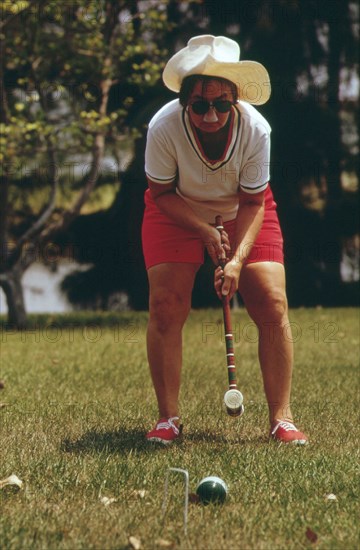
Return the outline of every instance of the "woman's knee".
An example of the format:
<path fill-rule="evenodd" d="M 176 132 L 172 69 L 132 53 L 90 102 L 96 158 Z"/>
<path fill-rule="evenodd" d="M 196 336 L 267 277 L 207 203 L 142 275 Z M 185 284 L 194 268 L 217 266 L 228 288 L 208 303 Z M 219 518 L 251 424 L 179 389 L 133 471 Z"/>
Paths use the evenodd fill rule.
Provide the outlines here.
<path fill-rule="evenodd" d="M 288 304 L 286 294 L 284 290 L 274 288 L 260 298 L 246 304 L 249 315 L 258 326 L 265 323 L 272 323 L 281 324 L 287 320 L 288 310 Z"/>
<path fill-rule="evenodd" d="M 191 304 L 191 296 L 184 296 L 175 291 L 169 291 L 159 290 L 150 297 L 150 321 L 156 324 L 158 330 L 162 332 L 166 332 L 174 328 L 181 328 L 185 322 L 190 310 Z"/>

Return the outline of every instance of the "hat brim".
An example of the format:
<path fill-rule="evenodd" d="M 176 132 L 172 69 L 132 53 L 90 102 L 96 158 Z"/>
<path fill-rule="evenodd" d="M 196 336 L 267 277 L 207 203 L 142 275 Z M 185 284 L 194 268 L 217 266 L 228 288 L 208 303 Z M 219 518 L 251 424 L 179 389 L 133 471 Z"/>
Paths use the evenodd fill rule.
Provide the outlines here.
<path fill-rule="evenodd" d="M 194 67 L 188 71 L 184 70 L 182 75 L 178 65 L 176 70 L 170 59 L 163 72 L 163 80 L 166 87 L 175 92 L 179 92 L 181 87 L 182 80 L 187 76 L 194 74 L 198 74 L 206 76 L 212 76 L 226 79 L 232 82 L 237 86 L 239 99 L 255 105 L 261 105 L 267 102 L 271 94 L 271 86 L 268 72 L 262 64 L 252 61 L 224 62 L 220 62 L 213 60 L 200 67 Z"/>

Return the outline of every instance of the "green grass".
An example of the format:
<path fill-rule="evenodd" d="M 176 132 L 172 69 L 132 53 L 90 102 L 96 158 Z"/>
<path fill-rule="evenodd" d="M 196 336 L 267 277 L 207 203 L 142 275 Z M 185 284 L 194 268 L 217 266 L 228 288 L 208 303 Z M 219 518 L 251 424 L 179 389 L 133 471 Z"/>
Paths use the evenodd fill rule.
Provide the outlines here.
<path fill-rule="evenodd" d="M 241 420 L 231 419 L 223 411 L 222 400 L 226 385 L 226 370 L 220 310 L 192 311 L 184 333 L 184 364 L 181 400 L 182 418 L 185 426 L 183 441 L 167 449 L 146 445 L 144 435 L 157 418 L 156 406 L 147 366 L 145 340 L 147 314 L 48 316 L 32 317 L 32 331 L 16 333 L 1 331 L 1 378 L 6 382 L 0 400 L 7 405 L 0 409 L 1 479 L 13 473 L 24 481 L 24 488 L 17 492 L 11 489 L 0 490 L 0 541 L 3 549 L 129 549 L 128 536 L 140 538 L 143 549 L 162 548 L 161 538 L 170 542 L 173 548 L 204 550 L 239 549 L 356 549 L 359 542 L 358 518 L 359 398 L 359 312 L 355 309 L 299 309 L 291 312 L 296 356 L 292 405 L 298 424 L 310 435 L 311 443 L 305 448 L 286 447 L 268 441 L 267 411 L 257 359 L 256 332 L 243 309 L 233 313 L 238 373 L 247 409 Z M 189 470 L 191 493 L 203 476 L 218 475 L 229 485 L 229 495 L 224 506 L 189 506 L 188 537 L 183 534 L 183 488 L 181 477 L 171 473 L 170 498 L 165 521 L 161 514 L 165 474 L 170 466 Z M 318 535 L 315 545 L 305 536 L 308 527 Z M 115 497 L 117 501 L 105 508 L 100 496 Z M 337 495 L 337 501 L 325 500 L 328 493 Z"/>

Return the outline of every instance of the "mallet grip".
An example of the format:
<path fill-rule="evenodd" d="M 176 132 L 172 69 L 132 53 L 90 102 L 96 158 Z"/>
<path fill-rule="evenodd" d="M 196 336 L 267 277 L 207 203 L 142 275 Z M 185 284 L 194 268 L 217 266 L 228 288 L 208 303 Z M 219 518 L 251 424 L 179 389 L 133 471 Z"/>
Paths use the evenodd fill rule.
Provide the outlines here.
<path fill-rule="evenodd" d="M 222 217 L 221 215 L 217 215 L 215 219 L 215 227 L 218 231 L 220 234 L 221 237 L 224 230 L 223 222 Z M 224 268 L 227 262 L 227 258 L 220 258 L 218 259 L 220 267 Z"/>

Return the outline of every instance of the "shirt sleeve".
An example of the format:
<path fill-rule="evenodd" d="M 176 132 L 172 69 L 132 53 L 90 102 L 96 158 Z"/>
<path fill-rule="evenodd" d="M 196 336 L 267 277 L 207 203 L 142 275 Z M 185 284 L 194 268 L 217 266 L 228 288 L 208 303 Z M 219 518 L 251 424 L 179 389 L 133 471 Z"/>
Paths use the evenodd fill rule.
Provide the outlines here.
<path fill-rule="evenodd" d="M 145 171 L 147 178 L 155 183 L 166 184 L 173 182 L 176 178 L 177 174 L 177 165 L 176 156 L 169 139 L 159 128 L 155 129 L 149 127 L 145 152 Z"/>
<path fill-rule="evenodd" d="M 250 153 L 240 173 L 240 186 L 243 191 L 247 193 L 253 194 L 261 192 L 265 190 L 268 184 L 270 177 L 269 169 L 270 165 L 270 136 L 269 132 L 257 137 L 254 136 L 253 147 L 250 143 Z"/>

